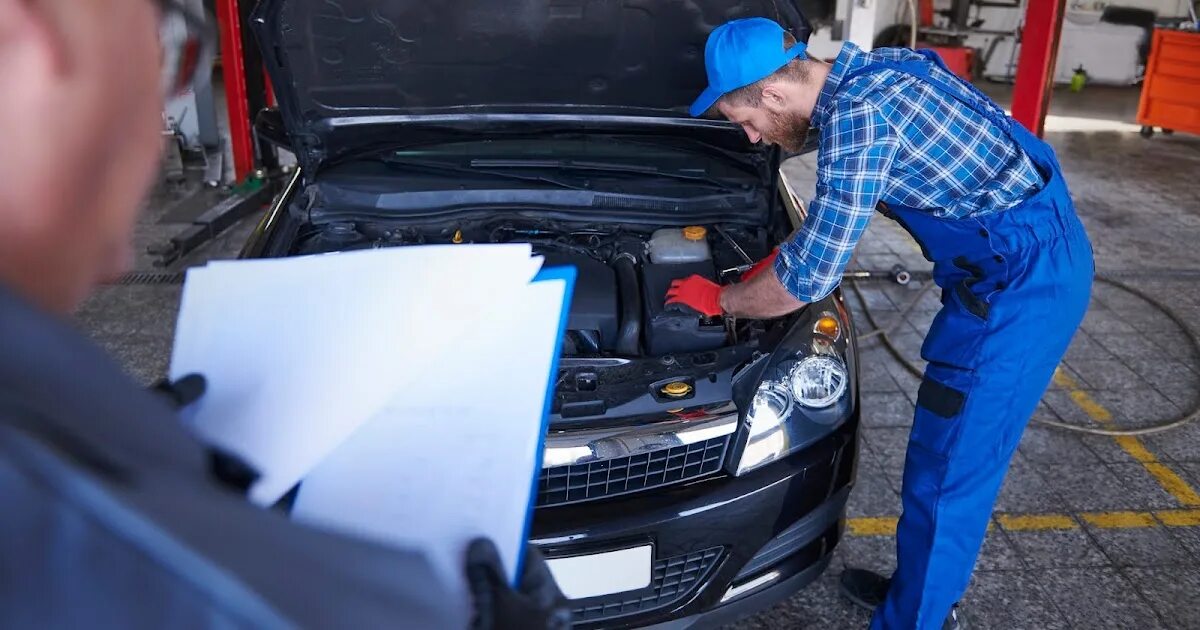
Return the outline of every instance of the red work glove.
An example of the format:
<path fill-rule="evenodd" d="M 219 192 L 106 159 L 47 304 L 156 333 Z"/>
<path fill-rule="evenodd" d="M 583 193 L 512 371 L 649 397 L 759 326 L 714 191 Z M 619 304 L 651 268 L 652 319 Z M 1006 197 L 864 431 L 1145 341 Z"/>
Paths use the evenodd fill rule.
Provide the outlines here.
<path fill-rule="evenodd" d="M 678 304 L 688 307 L 707 317 L 721 315 L 723 311 L 720 305 L 721 286 L 699 275 L 692 275 L 685 279 L 673 281 L 666 294 L 666 305 Z"/>
<path fill-rule="evenodd" d="M 767 268 L 773 267 L 778 253 L 778 247 L 775 247 L 769 255 L 755 264 L 741 275 L 741 282 L 747 282 Z"/>

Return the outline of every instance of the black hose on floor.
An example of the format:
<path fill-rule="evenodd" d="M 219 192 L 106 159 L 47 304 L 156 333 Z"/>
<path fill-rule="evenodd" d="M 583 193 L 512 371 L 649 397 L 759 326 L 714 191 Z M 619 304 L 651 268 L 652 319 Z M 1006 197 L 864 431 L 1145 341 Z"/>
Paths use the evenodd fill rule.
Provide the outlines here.
<path fill-rule="evenodd" d="M 859 337 L 860 341 L 878 335 L 887 351 L 911 373 L 919 379 L 923 377 L 923 370 L 906 358 L 893 343 L 888 334 L 905 321 L 907 315 L 935 284 L 928 278 L 927 283 L 901 311 L 895 322 L 887 327 L 881 327 L 876 321 L 856 280 L 850 279 L 850 287 L 858 299 L 864 315 L 874 329 Z M 1087 427 L 1048 420 L 1032 419 L 1032 423 L 1074 432 L 1114 437 L 1142 436 L 1164 432 L 1181 427 L 1200 418 L 1200 406 L 1196 406 L 1182 417 L 1156 425 L 1129 429 L 1108 429 Z M 1137 296 L 1163 313 L 1184 331 L 1196 353 L 1200 357 L 1200 336 L 1178 315 L 1166 305 L 1142 291 L 1106 275 L 1096 274 L 1095 280 Z"/>

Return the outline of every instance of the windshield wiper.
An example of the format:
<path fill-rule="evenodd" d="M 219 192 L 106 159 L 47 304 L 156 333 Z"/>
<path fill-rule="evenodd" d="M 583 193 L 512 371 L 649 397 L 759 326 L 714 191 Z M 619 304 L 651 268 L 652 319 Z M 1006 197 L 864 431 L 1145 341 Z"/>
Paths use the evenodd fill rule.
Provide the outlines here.
<path fill-rule="evenodd" d="M 650 165 L 571 160 L 507 159 L 475 159 L 469 164 L 483 168 L 539 168 L 572 171 L 583 171 L 634 174 L 687 181 L 694 183 L 704 183 L 730 192 L 746 187 L 713 177 L 701 168 L 687 171 L 666 171 Z"/>
<path fill-rule="evenodd" d="M 521 181 L 544 183 L 571 190 L 590 191 L 587 187 L 549 177 L 537 175 L 524 175 L 515 173 L 491 171 L 479 168 L 463 166 L 446 162 L 422 160 L 406 160 L 382 156 L 377 158 L 381 162 L 391 167 L 415 171 L 423 171 L 438 174 L 452 173 L 473 176 L 488 176 L 498 178 Z"/>

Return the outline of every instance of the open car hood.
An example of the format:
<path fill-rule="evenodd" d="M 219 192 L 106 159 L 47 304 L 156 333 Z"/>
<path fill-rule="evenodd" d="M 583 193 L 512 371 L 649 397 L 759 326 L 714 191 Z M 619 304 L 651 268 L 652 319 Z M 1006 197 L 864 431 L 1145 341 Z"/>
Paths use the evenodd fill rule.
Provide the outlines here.
<path fill-rule="evenodd" d="M 541 124 L 564 126 L 698 127 L 712 134 L 737 130 L 724 122 L 689 120 L 686 108 L 706 86 L 703 47 L 710 30 L 731 19 L 756 16 L 772 18 L 805 40 L 812 27 L 799 10 L 826 17 L 837 0 L 437 0 L 262 0 L 253 19 L 291 146 L 306 169 L 350 152 L 405 139 L 408 131 L 441 127 L 474 133 L 504 128 L 524 129 Z"/>

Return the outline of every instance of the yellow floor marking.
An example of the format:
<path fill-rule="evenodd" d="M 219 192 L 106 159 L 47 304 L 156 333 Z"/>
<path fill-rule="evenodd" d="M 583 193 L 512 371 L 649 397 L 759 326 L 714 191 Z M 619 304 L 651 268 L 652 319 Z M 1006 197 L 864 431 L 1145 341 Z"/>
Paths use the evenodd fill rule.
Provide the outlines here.
<path fill-rule="evenodd" d="M 1144 463 L 1145 468 L 1153 475 L 1162 487 L 1179 501 L 1182 506 L 1200 506 L 1200 495 L 1182 477 L 1162 463 Z"/>
<path fill-rule="evenodd" d="M 1131 436 L 1115 437 L 1116 443 L 1147 470 L 1165 491 L 1172 495 L 1183 507 L 1200 507 L 1200 495 L 1182 477 L 1165 465 L 1158 461 L 1139 438 Z M 1067 391 L 1073 402 L 1078 406 L 1092 419 L 1103 426 L 1110 428 L 1115 426 L 1111 413 L 1081 389 L 1078 383 L 1060 368 L 1055 371 L 1053 380 L 1055 384 Z"/>
<path fill-rule="evenodd" d="M 1084 521 L 1096 527 L 1106 529 L 1120 529 L 1154 527 L 1158 524 L 1151 513 L 1145 512 L 1102 512 L 1100 513 L 1083 513 L 1079 515 Z"/>
<path fill-rule="evenodd" d="M 1155 516 L 1166 525 L 1175 527 L 1194 526 L 1200 526 L 1200 510 L 1171 510 L 1169 511 L 1159 511 L 1155 513 Z"/>
<path fill-rule="evenodd" d="M 998 514 L 994 516 L 1002 528 L 1009 531 L 1038 531 L 1075 529 L 1079 527 L 1078 522 L 1068 514 L 1019 515 Z"/>
<path fill-rule="evenodd" d="M 1137 437 L 1129 436 L 1114 437 L 1114 439 L 1121 447 L 1137 461 L 1143 463 L 1149 463 L 1157 461 L 1156 457 L 1146 449 L 1143 443 Z"/>
<path fill-rule="evenodd" d="M 891 536 L 895 535 L 896 527 L 898 521 L 898 517 L 861 517 L 848 519 L 847 523 L 850 535 L 855 536 Z"/>
<path fill-rule="evenodd" d="M 1149 511 L 1088 512 L 1076 514 L 994 514 L 994 523 L 989 523 L 989 532 L 996 523 L 1006 531 L 1022 532 L 1037 531 L 1072 530 L 1080 529 L 1083 522 L 1100 529 L 1134 529 L 1159 527 L 1163 525 L 1171 527 L 1189 527 L 1200 526 L 1200 510 L 1196 509 Z M 895 535 L 898 517 L 885 516 L 881 517 L 861 517 L 847 519 L 848 535 L 858 537 L 889 537 Z"/>

